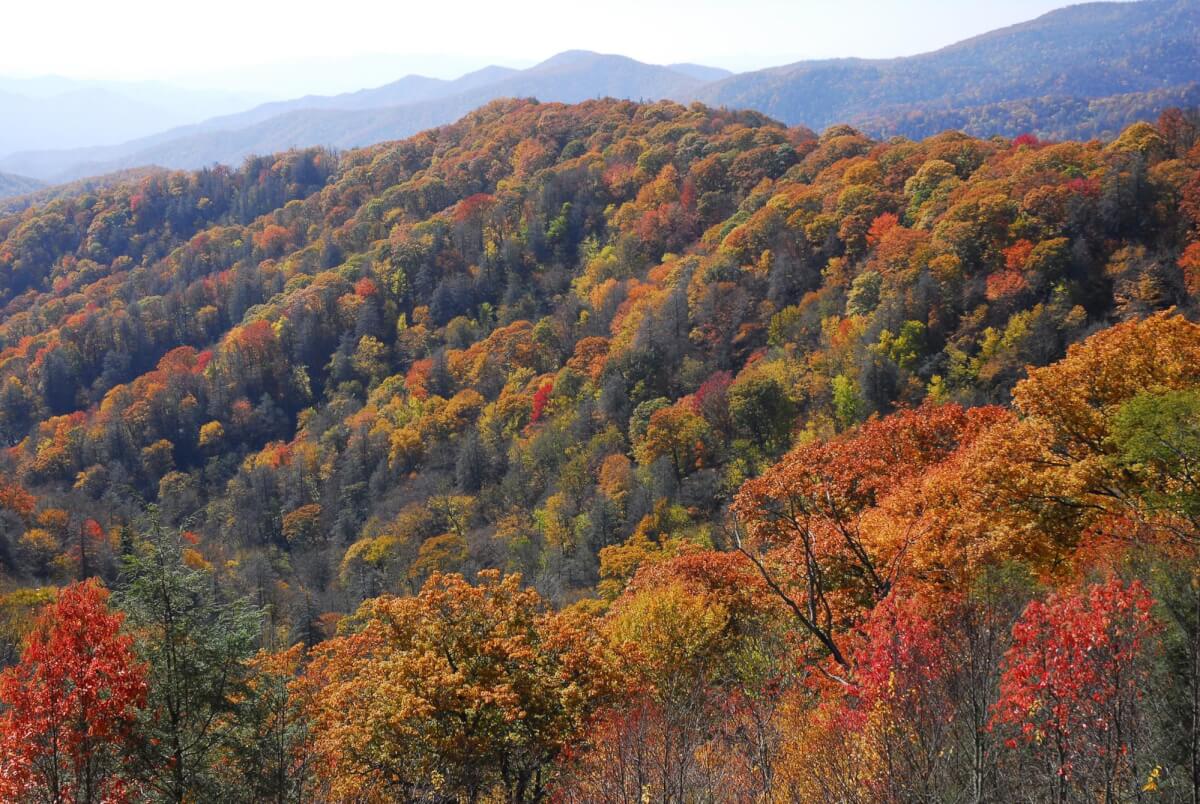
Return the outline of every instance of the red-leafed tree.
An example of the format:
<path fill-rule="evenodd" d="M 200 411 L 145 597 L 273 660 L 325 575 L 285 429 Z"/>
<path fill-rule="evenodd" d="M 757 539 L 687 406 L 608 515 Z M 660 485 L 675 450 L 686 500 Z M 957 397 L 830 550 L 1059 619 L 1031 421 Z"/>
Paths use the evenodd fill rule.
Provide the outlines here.
<path fill-rule="evenodd" d="M 531 423 L 536 423 L 542 418 L 546 407 L 553 392 L 553 382 L 547 381 L 538 388 L 533 397 L 532 410 L 530 419 Z"/>
<path fill-rule="evenodd" d="M 956 673 L 959 667 L 953 656 L 952 635 L 938 622 L 942 613 L 917 596 L 893 593 L 873 609 L 862 628 L 861 643 L 855 653 L 855 679 L 843 698 L 840 711 L 828 725 L 844 731 L 864 759 L 856 782 L 869 790 L 873 801 L 924 801 L 937 799 L 939 781 L 956 777 Z M 947 611 L 956 607 L 940 601 Z M 814 770 L 825 764 L 817 760 Z"/>
<path fill-rule="evenodd" d="M 19 663 L 0 675 L 0 701 L 8 708 L 0 722 L 0 800 L 28 802 L 119 802 L 131 799 L 132 791 L 125 768 L 137 709 L 146 697 L 145 670 L 131 650 L 132 639 L 120 633 L 123 616 L 108 609 L 109 593 L 94 580 L 66 587 L 39 618 Z"/>
<path fill-rule="evenodd" d="M 864 644 L 857 656 L 856 682 L 853 689 L 862 711 L 879 705 L 902 706 L 917 717 L 939 719 L 938 711 L 943 703 L 932 700 L 932 684 L 950 674 L 953 663 L 937 626 L 924 610 L 921 601 L 915 598 L 891 595 L 874 609 L 863 628 Z"/>
<path fill-rule="evenodd" d="M 1138 737 L 1144 730 L 1142 700 L 1149 673 L 1145 657 L 1159 626 L 1151 613 L 1153 598 L 1140 581 L 1127 585 L 1116 579 L 1078 592 L 1057 594 L 1030 604 L 1013 629 L 1013 644 L 1005 658 L 999 698 L 993 714 L 992 727 L 1009 732 L 1008 747 L 1027 746 L 1036 760 L 1048 768 L 1056 802 L 1064 802 L 1076 795 L 1089 799 L 1119 800 L 1152 769 L 1139 766 Z"/>

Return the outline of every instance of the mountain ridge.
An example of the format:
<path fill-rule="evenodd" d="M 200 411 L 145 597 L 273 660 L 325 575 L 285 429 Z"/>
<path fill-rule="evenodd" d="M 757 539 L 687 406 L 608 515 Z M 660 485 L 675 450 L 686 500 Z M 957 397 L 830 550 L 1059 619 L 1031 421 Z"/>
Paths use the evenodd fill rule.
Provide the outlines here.
<path fill-rule="evenodd" d="M 1176 0 L 1143 0 L 1125 3 L 1090 3 L 1062 8 L 1030 20 L 973 37 L 931 52 L 893 59 L 838 59 L 800 62 L 734 76 L 705 88 L 698 98 L 708 104 L 753 108 L 791 125 L 803 124 L 819 130 L 835 123 L 855 124 L 884 114 L 897 119 L 926 104 L 968 106 L 1047 97 L 1094 99 L 1176 87 L 1200 80 L 1200 5 Z M 1074 132 L 1040 132 L 1067 135 Z M 981 136 L 992 132 L 971 131 Z"/>
<path fill-rule="evenodd" d="M 235 163 L 252 154 L 273 152 L 318 144 L 344 148 L 362 146 L 411 135 L 428 128 L 452 122 L 472 110 L 500 98 L 537 97 L 543 101 L 570 103 L 602 97 L 653 100 L 692 98 L 704 82 L 694 76 L 662 66 L 641 63 L 627 57 L 576 50 L 561 53 L 525 71 L 491 67 L 439 85 L 463 91 L 397 106 L 354 108 L 308 108 L 291 104 L 281 113 L 235 129 L 222 128 L 224 119 L 183 127 L 116 146 L 80 149 L 67 155 L 52 151 L 25 152 L 0 159 L 0 167 L 56 181 L 69 181 L 89 175 L 151 165 L 174 169 L 192 169 L 216 162 Z M 321 98 L 326 104 L 347 104 L 347 98 L 361 93 Z M 232 118 L 256 119 L 255 109 Z M 402 81 L 366 92 L 376 94 Z"/>
<path fill-rule="evenodd" d="M 1050 139 L 1112 137 L 1131 121 L 1152 119 L 1168 107 L 1197 105 L 1200 74 L 1200 5 L 1184 0 L 1142 0 L 1069 6 L 1028 21 L 976 36 L 928 53 L 889 59 L 842 58 L 805 61 L 737 75 L 699 64 L 650 65 L 622 56 L 578 50 L 567 50 L 523 71 L 491 66 L 450 81 L 410 75 L 379 87 L 331 96 L 310 96 L 272 104 L 110 146 L 83 149 L 26 151 L 0 159 L 0 170 L 56 182 L 149 165 L 189 170 L 214 163 L 235 164 L 250 155 L 316 145 L 346 149 L 399 139 L 451 121 L 495 99 L 532 97 L 547 102 L 573 103 L 597 97 L 643 100 L 701 101 L 711 106 L 755 110 L 784 123 L 820 130 L 834 124 L 849 124 L 875 136 L 923 137 L 951 127 L 975 136 L 1031 134 Z"/>
<path fill-rule="evenodd" d="M 0 128 L 0 155 L 35 147 L 61 149 L 83 147 L 93 144 L 117 144 L 191 122 L 198 122 L 251 104 L 259 97 L 251 93 L 242 93 L 184 89 L 154 82 L 134 82 L 79 80 L 50 76 L 37 78 L 0 78 L 0 120 L 20 121 L 21 125 Z M 89 122 L 85 127 L 76 124 L 81 117 Z"/>

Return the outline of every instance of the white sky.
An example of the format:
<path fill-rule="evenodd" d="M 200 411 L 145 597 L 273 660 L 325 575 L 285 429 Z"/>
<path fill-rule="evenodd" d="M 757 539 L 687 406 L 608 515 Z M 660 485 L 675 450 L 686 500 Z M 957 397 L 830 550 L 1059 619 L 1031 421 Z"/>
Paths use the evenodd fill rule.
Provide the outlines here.
<path fill-rule="evenodd" d="M 690 61 L 743 70 L 830 56 L 888 57 L 923 52 L 1069 4 L 1067 0 L 695 0 L 613 0 L 583 3 L 570 0 L 333 0 L 0 0 L 1 29 L 0 75 L 23 76 L 54 74 L 78 78 L 129 79 L 187 79 L 190 84 L 261 90 L 290 71 L 325 75 L 326 83 L 351 88 L 394 79 L 393 69 L 419 70 L 445 78 L 492 62 L 526 66 L 568 48 L 619 53 L 652 63 Z M 288 64 L 288 70 L 260 68 Z"/>

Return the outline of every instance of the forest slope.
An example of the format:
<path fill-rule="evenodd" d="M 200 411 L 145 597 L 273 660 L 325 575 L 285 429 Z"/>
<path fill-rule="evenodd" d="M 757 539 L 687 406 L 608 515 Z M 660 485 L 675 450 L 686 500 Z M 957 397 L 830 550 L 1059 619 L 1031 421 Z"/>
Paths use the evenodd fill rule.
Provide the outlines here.
<path fill-rule="evenodd" d="M 1192 303 L 1195 282 L 1182 209 L 1195 209 L 1194 125 L 1181 115 L 1133 127 L 1112 145 L 985 141 L 950 133 L 919 142 L 878 143 L 844 126 L 817 137 L 749 113 L 608 101 L 573 105 L 496 103 L 450 127 L 338 157 L 316 150 L 254 160 L 238 171 L 163 174 L 59 199 L 0 220 L 0 425 L 8 477 L 53 502 L 113 526 L 136 517 L 140 500 L 156 503 L 166 524 L 188 523 L 215 552 L 261 558 L 239 566 L 289 579 L 288 607 L 303 598 L 333 609 L 437 568 L 519 567 L 558 600 L 591 588 L 600 580 L 599 550 L 641 533 L 648 515 L 701 539 L 739 484 L 795 442 L 928 397 L 1002 403 L 1027 364 L 1046 365 L 1081 335 L 1116 320 Z M 42 581 L 71 575 L 68 532 L 38 527 L 36 518 L 6 529 L 5 572 Z M 621 464 L 628 490 L 616 506 L 597 483 L 597 471 Z M 433 495 L 447 507 L 407 516 Z"/>
<path fill-rule="evenodd" d="M 818 136 L 753 114 L 666 103 L 503 101 L 410 139 L 349 152 L 295 151 L 196 173 L 157 173 L 52 199 L 0 219 L 1 661 L 22 660 L 0 676 L 0 796 L 23 801 L 77 776 L 132 800 L 280 800 L 382 801 L 663 799 L 944 800 L 970 789 L 986 800 L 1080 801 L 1157 789 L 1180 801 L 1200 790 L 1196 598 L 1200 345 L 1200 124 L 1180 111 L 1128 128 L 1110 144 L 940 136 L 879 142 L 843 125 Z"/>
<path fill-rule="evenodd" d="M 10 174 L 0 173 L 0 199 L 27 194 L 44 186 L 41 182 L 21 176 Z"/>

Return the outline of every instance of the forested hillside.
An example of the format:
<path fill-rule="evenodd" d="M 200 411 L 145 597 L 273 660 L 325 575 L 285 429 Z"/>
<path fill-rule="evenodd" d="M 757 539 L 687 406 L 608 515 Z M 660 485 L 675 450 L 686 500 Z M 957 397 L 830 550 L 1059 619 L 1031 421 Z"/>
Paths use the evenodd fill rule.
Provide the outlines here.
<path fill-rule="evenodd" d="M 1200 535 L 1200 326 L 1191 323 L 1200 293 L 1200 122 L 1175 110 L 1103 144 L 939 135 L 877 142 L 844 125 L 818 135 L 752 114 L 668 103 L 502 101 L 412 139 L 344 153 L 296 151 L 196 173 L 159 173 L 54 199 L 0 220 L 0 659 L 15 665 L 0 677 L 0 798 L 19 801 L 66 789 L 72 801 L 1123 801 L 1150 795 L 1187 802 L 1200 790 L 1200 587 L 1195 551 Z"/>
<path fill-rule="evenodd" d="M 42 183 L 35 180 L 20 176 L 4 173 L 0 173 L 0 199 L 24 194 L 32 192 L 42 187 Z"/>

